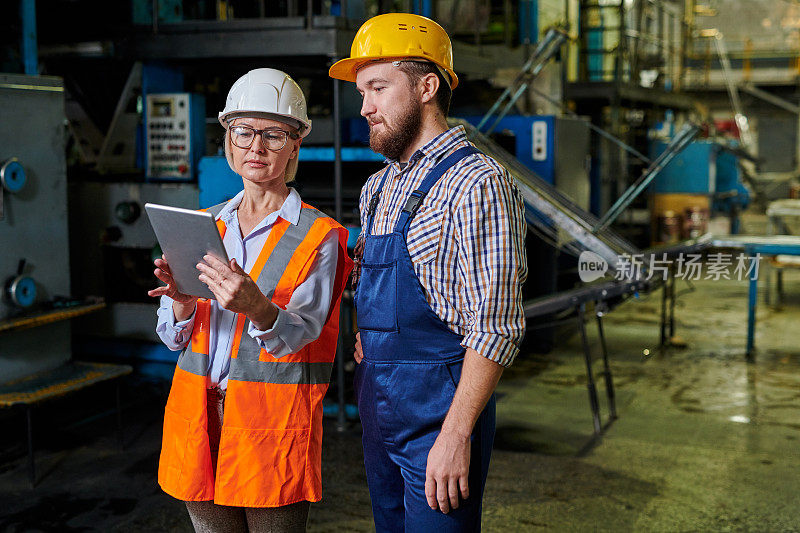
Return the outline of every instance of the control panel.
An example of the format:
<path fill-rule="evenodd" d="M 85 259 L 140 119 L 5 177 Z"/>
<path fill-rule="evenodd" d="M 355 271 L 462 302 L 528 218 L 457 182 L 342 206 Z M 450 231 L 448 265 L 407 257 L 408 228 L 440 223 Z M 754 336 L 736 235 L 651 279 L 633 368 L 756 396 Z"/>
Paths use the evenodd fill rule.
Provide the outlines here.
<path fill-rule="evenodd" d="M 188 93 L 172 93 L 170 94 L 148 94 L 146 100 L 146 122 L 145 126 L 146 150 L 146 174 L 148 179 L 158 180 L 187 181 L 194 179 L 197 163 L 204 150 L 204 124 L 205 120 L 202 97 Z"/>
<path fill-rule="evenodd" d="M 538 120 L 532 122 L 532 159 L 535 161 L 546 161 L 548 157 L 547 148 L 547 122 Z"/>

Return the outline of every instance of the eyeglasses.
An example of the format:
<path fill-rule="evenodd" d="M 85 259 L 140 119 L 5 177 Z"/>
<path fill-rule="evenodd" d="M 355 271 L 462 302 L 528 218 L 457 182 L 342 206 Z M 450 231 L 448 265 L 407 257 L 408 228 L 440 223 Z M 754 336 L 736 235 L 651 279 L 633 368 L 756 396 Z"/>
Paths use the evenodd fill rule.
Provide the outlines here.
<path fill-rule="evenodd" d="M 236 146 L 243 149 L 249 149 L 254 141 L 256 134 L 261 135 L 262 144 L 270 151 L 278 152 L 285 146 L 289 137 L 296 140 L 299 136 L 297 134 L 274 128 L 260 130 L 247 126 L 238 125 L 230 127 L 230 131 L 232 143 Z"/>

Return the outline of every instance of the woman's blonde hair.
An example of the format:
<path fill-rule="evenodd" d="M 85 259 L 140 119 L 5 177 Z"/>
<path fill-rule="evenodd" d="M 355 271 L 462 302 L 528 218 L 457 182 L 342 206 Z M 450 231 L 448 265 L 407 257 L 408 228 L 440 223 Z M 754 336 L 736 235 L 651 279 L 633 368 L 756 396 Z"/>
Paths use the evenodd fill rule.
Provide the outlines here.
<path fill-rule="evenodd" d="M 229 121 L 226 130 L 224 144 L 225 156 L 230 168 L 235 172 L 236 172 L 233 162 L 231 150 L 232 142 L 230 136 L 230 126 L 234 119 L 243 117 L 235 117 Z M 299 154 L 296 156 L 288 160 L 286 165 L 284 177 L 284 182 L 289 183 L 295 180 L 297 171 Z M 286 124 L 293 133 L 297 133 L 297 129 L 293 126 Z M 270 119 L 274 117 L 266 117 Z"/>

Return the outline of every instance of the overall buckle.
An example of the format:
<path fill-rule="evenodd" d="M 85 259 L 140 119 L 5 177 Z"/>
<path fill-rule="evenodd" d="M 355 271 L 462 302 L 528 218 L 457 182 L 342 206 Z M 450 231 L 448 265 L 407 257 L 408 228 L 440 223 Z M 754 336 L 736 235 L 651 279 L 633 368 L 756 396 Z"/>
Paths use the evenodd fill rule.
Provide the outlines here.
<path fill-rule="evenodd" d="M 411 194 L 406 203 L 402 211 L 409 212 L 412 218 L 416 212 L 421 204 L 424 198 L 426 193 L 419 190 L 414 190 Z"/>
<path fill-rule="evenodd" d="M 368 216 L 372 216 L 375 212 L 377 208 L 378 204 L 380 200 L 380 191 L 378 191 L 372 196 L 368 209 Z"/>

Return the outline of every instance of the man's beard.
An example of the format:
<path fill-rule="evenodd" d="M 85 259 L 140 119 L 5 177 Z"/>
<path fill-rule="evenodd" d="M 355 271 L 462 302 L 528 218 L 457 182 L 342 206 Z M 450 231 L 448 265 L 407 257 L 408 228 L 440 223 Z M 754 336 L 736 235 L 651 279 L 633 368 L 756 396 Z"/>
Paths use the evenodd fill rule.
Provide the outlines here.
<path fill-rule="evenodd" d="M 370 125 L 370 148 L 374 151 L 383 155 L 389 160 L 399 160 L 417 136 L 422 122 L 422 106 L 420 102 L 412 100 L 399 116 L 396 126 L 390 126 L 387 122 L 383 121 L 384 131 L 376 134 L 374 128 Z"/>

